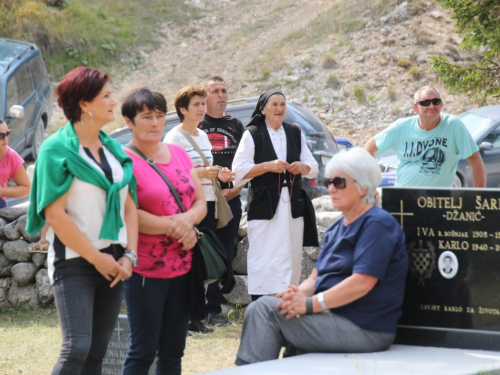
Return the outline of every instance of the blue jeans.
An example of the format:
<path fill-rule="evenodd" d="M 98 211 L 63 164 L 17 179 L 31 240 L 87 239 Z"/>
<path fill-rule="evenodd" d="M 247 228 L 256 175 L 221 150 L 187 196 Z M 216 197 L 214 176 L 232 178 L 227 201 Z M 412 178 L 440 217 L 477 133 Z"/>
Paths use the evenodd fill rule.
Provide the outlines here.
<path fill-rule="evenodd" d="M 101 374 L 102 362 L 118 316 L 123 298 L 123 282 L 110 289 L 110 283 L 98 272 L 94 266 L 84 259 L 79 257 L 65 261 L 59 265 L 53 287 L 55 301 L 62 333 L 62 345 L 60 355 L 52 371 L 52 375 L 56 375 Z"/>
<path fill-rule="evenodd" d="M 189 319 L 189 303 L 188 286 L 189 274 L 169 279 L 145 278 L 133 272 L 132 277 L 125 282 L 125 298 L 130 329 L 130 343 L 121 375 L 146 375 L 157 353 L 156 374 L 181 374 L 181 363 L 184 352 Z"/>
<path fill-rule="evenodd" d="M 6 200 L 2 198 L 0 198 L 0 209 L 3 208 L 7 207 L 8 206 Z"/>

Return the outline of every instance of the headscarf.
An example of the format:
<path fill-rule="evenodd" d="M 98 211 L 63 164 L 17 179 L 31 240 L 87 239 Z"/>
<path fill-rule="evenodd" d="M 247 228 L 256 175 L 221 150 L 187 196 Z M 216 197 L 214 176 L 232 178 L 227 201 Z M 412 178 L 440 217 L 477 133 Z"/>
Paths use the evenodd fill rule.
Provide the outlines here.
<path fill-rule="evenodd" d="M 260 95 L 255 109 L 252 114 L 252 118 L 246 127 L 256 124 L 265 120 L 265 116 L 262 113 L 262 111 L 266 105 L 270 97 L 276 94 L 282 95 L 286 99 L 285 95 L 281 91 L 277 89 L 269 89 Z"/>

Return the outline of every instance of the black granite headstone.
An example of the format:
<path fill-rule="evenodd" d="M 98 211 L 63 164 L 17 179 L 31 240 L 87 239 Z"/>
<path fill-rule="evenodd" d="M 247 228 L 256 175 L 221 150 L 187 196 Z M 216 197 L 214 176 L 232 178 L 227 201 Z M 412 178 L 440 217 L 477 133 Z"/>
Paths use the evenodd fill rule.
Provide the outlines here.
<path fill-rule="evenodd" d="M 399 322 L 396 343 L 490 350 L 500 350 L 500 189 L 431 189 L 383 188 L 382 207 L 393 215 L 400 223 L 406 235 L 409 266 L 402 317 Z"/>
<path fill-rule="evenodd" d="M 116 325 L 107 349 L 102 368 L 102 375 L 120 375 L 125 358 L 126 352 L 129 345 L 129 333 L 130 331 L 127 316 L 120 314 L 118 317 Z M 156 366 L 154 362 L 149 371 L 149 375 L 154 375 Z"/>

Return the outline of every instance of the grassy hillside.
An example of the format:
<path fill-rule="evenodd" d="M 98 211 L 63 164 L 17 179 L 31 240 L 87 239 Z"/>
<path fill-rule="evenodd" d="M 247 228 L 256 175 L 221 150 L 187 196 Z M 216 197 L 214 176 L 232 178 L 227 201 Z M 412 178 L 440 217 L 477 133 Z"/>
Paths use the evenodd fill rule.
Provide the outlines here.
<path fill-rule="evenodd" d="M 81 65 L 88 65 L 102 68 L 118 62 L 131 69 L 143 61 L 143 58 L 132 45 L 151 45 L 160 34 L 155 30 L 160 23 L 185 24 L 190 19 L 197 18 L 199 9 L 185 4 L 183 0 L 109 0 L 61 1 L 62 5 L 58 7 L 48 6 L 46 0 L 0 0 L 0 37 L 24 40 L 36 43 L 44 54 L 48 69 L 54 80 L 58 79 L 74 67 Z"/>

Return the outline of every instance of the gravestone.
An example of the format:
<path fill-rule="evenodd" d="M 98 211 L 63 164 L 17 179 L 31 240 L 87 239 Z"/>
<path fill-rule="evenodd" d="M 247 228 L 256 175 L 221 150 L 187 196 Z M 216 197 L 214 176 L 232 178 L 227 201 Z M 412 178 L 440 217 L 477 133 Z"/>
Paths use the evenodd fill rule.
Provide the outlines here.
<path fill-rule="evenodd" d="M 472 349 L 500 350 L 500 189 L 437 189 L 383 188 L 382 207 L 393 215 L 400 223 L 406 235 L 409 266 L 402 317 L 399 322 L 396 343 L 402 344 Z"/>
<path fill-rule="evenodd" d="M 126 315 L 120 314 L 118 317 L 113 334 L 109 343 L 105 357 L 103 361 L 102 371 L 102 375 L 120 375 L 125 358 L 126 352 L 129 345 L 129 334 L 130 330 L 127 317 Z M 149 375 L 154 375 L 156 366 L 156 359 L 149 371 Z"/>

